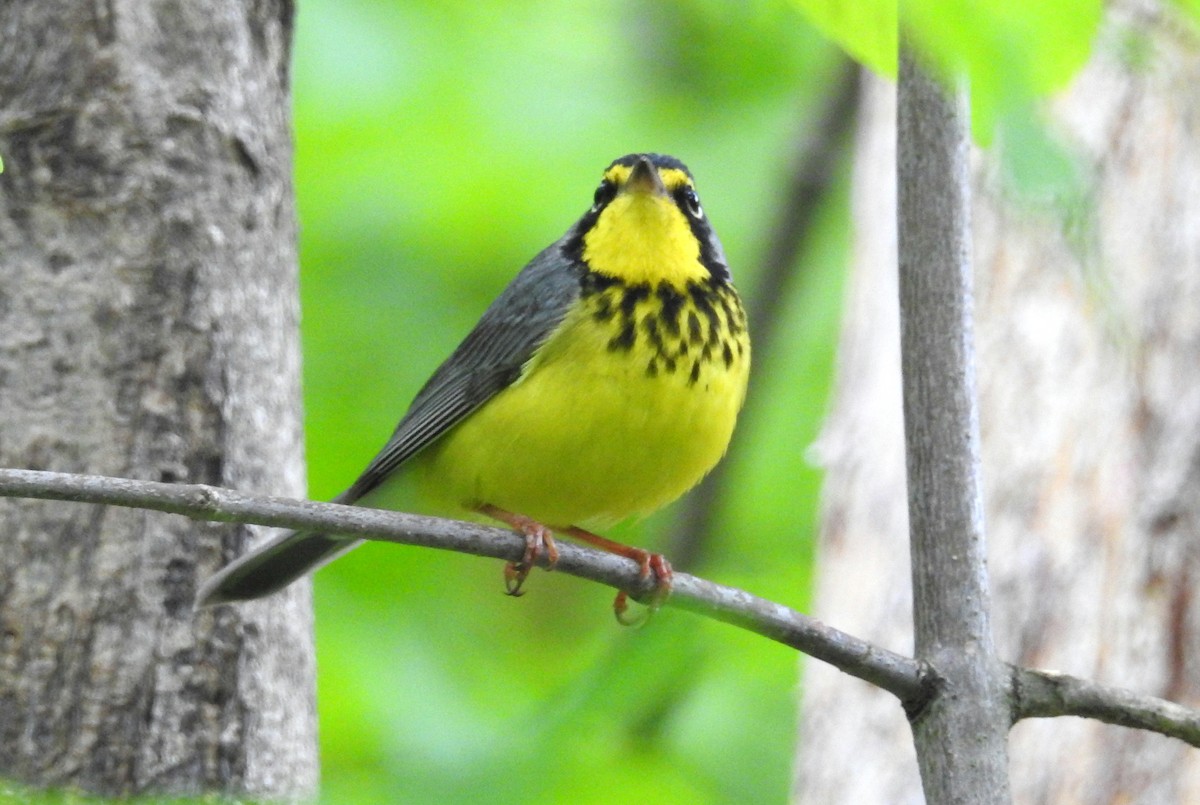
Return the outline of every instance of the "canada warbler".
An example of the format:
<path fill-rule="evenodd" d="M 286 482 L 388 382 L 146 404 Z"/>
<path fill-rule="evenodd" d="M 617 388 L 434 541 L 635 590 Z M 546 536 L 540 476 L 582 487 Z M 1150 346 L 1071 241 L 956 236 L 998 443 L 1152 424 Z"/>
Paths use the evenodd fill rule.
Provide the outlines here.
<path fill-rule="evenodd" d="M 490 306 L 471 332 L 421 389 L 388 442 L 338 502 L 390 509 L 398 474 L 404 474 L 437 499 L 509 524 L 527 538 L 524 559 L 505 568 L 508 591 L 517 595 L 539 552 L 545 551 L 550 565 L 558 557 L 551 532 L 576 538 L 638 561 L 644 577 L 654 572 L 660 597 L 669 591 L 671 568 L 663 556 L 613 542 L 586 530 L 658 510 L 696 484 L 725 453 L 745 394 L 751 358 L 746 319 L 719 241 L 703 212 L 690 172 L 680 160 L 657 154 L 628 154 L 605 169 L 591 208 L 558 240 L 534 258 Z M 294 532 L 275 539 L 229 565 L 206 583 L 197 597 L 202 606 L 269 595 L 360 542 L 330 534 Z M 614 602 L 620 618 L 625 608 L 625 593 Z"/>

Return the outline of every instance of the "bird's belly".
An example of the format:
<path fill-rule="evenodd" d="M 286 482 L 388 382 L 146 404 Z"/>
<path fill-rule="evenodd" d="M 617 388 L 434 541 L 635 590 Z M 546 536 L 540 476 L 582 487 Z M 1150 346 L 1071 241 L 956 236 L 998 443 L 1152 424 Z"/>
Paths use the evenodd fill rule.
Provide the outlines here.
<path fill-rule="evenodd" d="M 603 334 L 582 329 L 575 337 L 560 337 L 533 361 L 522 380 L 502 391 L 417 458 L 418 472 L 426 489 L 445 501 L 469 508 L 486 503 L 556 526 L 577 525 L 599 527 L 633 516 L 647 514 L 671 502 L 699 481 L 719 461 L 729 442 L 744 394 L 749 354 L 728 367 L 719 360 L 707 362 L 694 381 L 688 364 L 681 364 L 678 371 L 647 373 L 649 354 L 637 349 L 614 353 Z"/>

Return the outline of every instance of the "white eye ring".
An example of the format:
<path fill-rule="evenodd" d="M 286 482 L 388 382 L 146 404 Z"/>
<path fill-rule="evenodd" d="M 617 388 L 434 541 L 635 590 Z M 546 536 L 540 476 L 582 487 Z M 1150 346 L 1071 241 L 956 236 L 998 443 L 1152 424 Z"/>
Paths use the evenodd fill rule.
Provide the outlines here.
<path fill-rule="evenodd" d="M 704 219 L 704 213 L 697 194 L 694 189 L 688 187 L 683 194 L 688 210 L 696 219 Z"/>

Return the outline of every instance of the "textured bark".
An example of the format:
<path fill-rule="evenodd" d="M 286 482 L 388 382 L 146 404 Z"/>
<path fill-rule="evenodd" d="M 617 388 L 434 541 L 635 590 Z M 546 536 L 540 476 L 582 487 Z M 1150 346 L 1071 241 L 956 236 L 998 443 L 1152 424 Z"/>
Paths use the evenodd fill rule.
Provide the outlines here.
<path fill-rule="evenodd" d="M 898 90 L 897 138 L 899 306 L 915 655 L 938 671 L 941 693 L 911 720 L 924 793 L 931 804 L 974 805 L 1009 802 L 1006 749 L 1011 710 L 1004 690 L 1008 672 L 995 657 L 980 485 L 980 446 L 972 304 L 968 112 L 963 94 L 940 86 L 918 64 L 906 47 L 902 49 Z"/>
<path fill-rule="evenodd" d="M 1083 218 L 1022 208 L 1000 192 L 990 157 L 979 160 L 973 216 L 985 502 L 997 648 L 1002 658 L 1119 684 L 1195 706 L 1200 703 L 1200 598 L 1192 593 L 1200 576 L 1200 200 L 1200 62 L 1163 9 L 1125 4 L 1111 10 L 1093 62 L 1052 107 L 1058 133 L 1080 153 L 1093 201 Z M 834 409 L 818 447 L 827 473 L 815 614 L 825 621 L 898 651 L 909 652 L 912 641 L 898 348 L 894 160 L 894 91 L 879 81 L 869 82 L 855 176 L 855 219 L 860 222 Z M 1055 719 L 1020 723 L 1009 736 L 1012 795 L 1018 803 L 1200 802 L 1200 752 L 1168 738 L 1080 720 Z M 812 662 L 807 664 L 795 799 L 804 803 L 921 802 L 921 794 L 909 727 L 893 698 Z M 1152 54 L 1144 64 L 1123 63 L 1135 36 L 1148 36 Z"/>
<path fill-rule="evenodd" d="M 303 494 L 295 240 L 287 79 L 292 13 L 289 2 L 18 0 L 0 5 L 0 150 L 5 162 L 0 197 L 0 465 L 226 485 L 259 493 Z M 201 524 L 152 512 L 49 502 L 3 500 L 0 514 L 0 776 L 39 786 L 69 786 L 107 794 L 220 791 L 281 799 L 310 796 L 317 784 L 310 596 L 304 586 L 262 604 L 193 614 L 191 604 L 197 582 L 239 551 L 254 529 Z"/>

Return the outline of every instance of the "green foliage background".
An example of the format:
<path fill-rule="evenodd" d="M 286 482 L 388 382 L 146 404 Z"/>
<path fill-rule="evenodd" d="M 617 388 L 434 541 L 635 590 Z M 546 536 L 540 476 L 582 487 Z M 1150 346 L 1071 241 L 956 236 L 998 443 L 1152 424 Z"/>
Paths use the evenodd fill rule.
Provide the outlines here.
<path fill-rule="evenodd" d="M 447 3 L 440 0 L 303 0 L 299 7 L 294 63 L 297 192 L 300 208 L 305 383 L 311 497 L 330 498 L 348 484 L 388 436 L 416 390 L 518 269 L 586 210 L 602 169 L 617 155 L 649 149 L 674 154 L 690 164 L 744 296 L 753 299 L 787 180 L 843 58 L 832 41 L 883 75 L 894 76 L 897 25 L 909 32 L 932 66 L 970 78 L 976 138 L 985 145 L 998 138 L 1014 189 L 1046 205 L 1084 198 L 1086 180 L 1066 149 L 1038 122 L 1037 100 L 1065 85 L 1104 35 L 1138 65 L 1152 60 L 1151 43 L 1123 28 L 1100 34 L 1100 0 L 912 0 L 899 7 L 894 0 L 609 0 Z M 368 545 L 320 572 L 316 584 L 324 803 L 779 802 L 788 797 L 800 660 L 792 650 L 669 608 L 640 630 L 617 627 L 610 612 L 611 591 L 564 576 L 535 572 L 522 599 L 504 597 L 499 562 L 396 546 Z M 750 398 L 728 460 L 731 471 L 703 565 L 689 570 L 802 609 L 808 601 L 819 475 L 804 459 L 827 405 L 848 248 L 847 163 L 830 165 L 838 179 L 783 293 L 773 352 L 757 351 Z M 661 546 L 671 511 L 612 533 L 637 545 Z M 3 788 L 0 801 L 32 799 L 28 792 Z M 1178 0 L 1195 18 L 1198 0 Z"/>
<path fill-rule="evenodd" d="M 310 493 L 319 499 L 338 493 L 382 444 L 418 387 L 516 271 L 586 210 L 602 169 L 616 156 L 644 149 L 675 154 L 691 166 L 744 294 L 751 296 L 787 175 L 841 57 L 790 4 L 687 1 L 476 3 L 308 0 L 299 7 L 294 70 Z M 320 572 L 316 582 L 324 801 L 329 803 L 440 802 L 782 801 L 789 787 L 799 660 L 793 651 L 683 613 L 664 611 L 646 629 L 622 629 L 610 614 L 611 591 L 570 578 L 536 572 L 521 600 L 502 596 L 501 567 L 494 561 L 372 544 Z M 731 453 L 733 495 L 723 502 L 710 562 L 695 571 L 798 607 L 806 605 L 818 476 L 803 454 L 817 434 L 830 382 L 847 238 L 844 190 L 828 200 L 818 230 L 789 286 L 776 355 L 757 355 L 752 398 Z M 634 543 L 655 546 L 671 517 L 670 512 L 616 532 Z"/>
<path fill-rule="evenodd" d="M 1099 0 L 1039 3 L 1034 0 L 789 0 L 638 0 L 452 4 L 428 0 L 306 0 L 300 5 L 294 67 L 310 492 L 329 498 L 348 484 L 384 441 L 416 390 L 518 269 L 586 209 L 601 171 L 617 155 L 649 149 L 674 154 L 690 164 L 744 296 L 754 298 L 771 229 L 777 225 L 786 182 L 843 58 L 832 41 L 883 75 L 895 76 L 898 24 L 936 70 L 970 80 L 976 140 L 998 145 L 1014 192 L 1061 216 L 1086 199 L 1086 175 L 1038 117 L 1038 100 L 1066 85 L 1085 61 L 1101 30 Z M 521 600 L 504 597 L 498 562 L 373 544 L 322 570 L 316 582 L 324 802 L 778 802 L 789 792 L 799 661 L 794 652 L 703 619 L 666 609 L 642 630 L 621 629 L 612 621 L 609 590 L 553 574 L 534 573 Z M 757 352 L 750 398 L 730 456 L 729 494 L 722 500 L 701 574 L 802 609 L 807 603 L 819 476 L 803 457 L 819 431 L 830 387 L 849 237 L 846 164 L 833 164 L 837 182 L 784 289 L 773 352 Z M 673 515 L 670 511 L 612 533 L 636 544 L 659 546 Z M 1127 52 L 1143 53 L 1146 43 L 1120 29 L 1109 40 L 1132 36 Z"/>

